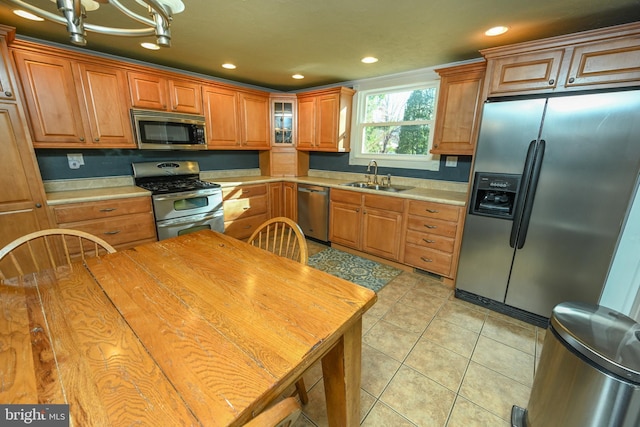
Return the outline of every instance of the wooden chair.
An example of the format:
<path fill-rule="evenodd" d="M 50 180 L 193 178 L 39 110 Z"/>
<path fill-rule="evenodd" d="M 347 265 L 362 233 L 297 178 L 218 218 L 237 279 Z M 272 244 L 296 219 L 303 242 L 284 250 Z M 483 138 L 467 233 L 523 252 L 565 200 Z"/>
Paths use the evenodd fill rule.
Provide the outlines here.
<path fill-rule="evenodd" d="M 276 254 L 299 262 L 305 264 L 308 262 L 308 250 L 305 237 L 302 231 L 296 222 L 286 217 L 275 217 L 261 224 L 255 232 L 249 237 L 248 243 Z"/>
<path fill-rule="evenodd" d="M 244 425 L 244 427 L 290 427 L 298 418 L 301 412 L 300 405 L 294 398 L 290 397 L 285 399 L 261 413 L 253 419 Z"/>
<path fill-rule="evenodd" d="M 257 228 L 248 240 L 248 243 L 260 248 L 276 254 L 280 256 L 288 258 L 306 265 L 308 261 L 308 250 L 306 240 L 304 235 L 298 224 L 294 221 L 286 217 L 276 217 L 266 221 Z M 301 377 L 296 383 L 296 392 L 299 396 L 302 403 L 304 404 L 308 403 L 308 396 L 304 382 Z"/>
<path fill-rule="evenodd" d="M 5 272 L 9 271 L 22 275 L 50 268 L 56 268 L 62 265 L 70 265 L 73 259 L 80 258 L 84 261 L 87 257 L 98 256 L 102 253 L 112 253 L 117 251 L 111 245 L 102 239 L 82 231 L 70 229 L 47 229 L 31 233 L 16 239 L 0 250 L 0 262 L 6 258 L 8 262 L 0 266 L 0 279 L 6 279 Z M 12 274 L 8 277 L 16 276 Z"/>

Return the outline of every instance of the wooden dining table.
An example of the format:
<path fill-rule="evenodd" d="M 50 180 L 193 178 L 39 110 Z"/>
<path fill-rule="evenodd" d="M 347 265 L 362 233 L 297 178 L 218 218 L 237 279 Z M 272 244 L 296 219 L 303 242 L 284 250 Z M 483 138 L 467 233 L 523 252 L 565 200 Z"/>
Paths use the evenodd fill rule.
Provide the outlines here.
<path fill-rule="evenodd" d="M 376 302 L 375 292 L 305 265 L 275 255 L 214 231 L 201 231 L 93 258 L 68 266 L 0 281 L 0 404 L 68 404 L 73 426 L 114 426 L 133 425 L 158 426 L 237 426 L 245 423 L 282 396 L 309 367 L 321 359 L 329 426 L 359 426 L 360 406 L 362 315 Z"/>

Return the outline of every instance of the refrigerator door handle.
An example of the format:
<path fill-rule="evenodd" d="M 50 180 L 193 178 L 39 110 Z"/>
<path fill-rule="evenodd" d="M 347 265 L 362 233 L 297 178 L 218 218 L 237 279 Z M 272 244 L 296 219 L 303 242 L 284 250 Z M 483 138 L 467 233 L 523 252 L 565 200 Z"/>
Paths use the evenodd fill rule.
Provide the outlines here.
<path fill-rule="evenodd" d="M 542 165 L 546 144 L 545 140 L 541 140 L 536 151 L 534 165 L 530 182 L 527 192 L 520 229 L 518 236 L 517 249 L 521 249 L 525 243 L 532 210 L 536 191 Z"/>
<path fill-rule="evenodd" d="M 530 144 L 527 153 L 524 167 L 522 175 L 522 181 L 515 204 L 516 208 L 514 215 L 510 236 L 510 247 L 514 249 L 517 243 L 518 233 L 522 219 L 523 208 L 527 193 L 531 176 L 531 172 L 535 161 L 535 156 L 536 140 L 530 141 Z"/>

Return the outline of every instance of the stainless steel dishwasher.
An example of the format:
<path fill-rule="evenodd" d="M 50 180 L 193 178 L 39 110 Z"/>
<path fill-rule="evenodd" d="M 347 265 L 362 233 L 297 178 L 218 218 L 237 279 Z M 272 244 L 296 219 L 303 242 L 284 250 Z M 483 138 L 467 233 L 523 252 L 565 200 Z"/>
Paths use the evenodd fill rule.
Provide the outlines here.
<path fill-rule="evenodd" d="M 306 236 L 325 242 L 328 240 L 329 202 L 329 188 L 320 186 L 304 184 L 298 184 L 297 202 L 298 206 L 298 223 Z"/>

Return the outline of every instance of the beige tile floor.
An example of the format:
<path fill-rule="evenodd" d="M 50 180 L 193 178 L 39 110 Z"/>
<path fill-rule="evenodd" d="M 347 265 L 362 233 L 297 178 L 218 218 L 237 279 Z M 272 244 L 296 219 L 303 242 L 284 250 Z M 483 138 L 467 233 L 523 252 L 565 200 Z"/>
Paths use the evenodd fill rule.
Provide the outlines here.
<path fill-rule="evenodd" d="M 363 317 L 361 408 L 361 425 L 368 427 L 376 426 L 473 427 L 509 427 L 511 405 L 526 407 L 533 379 L 535 366 L 541 351 L 545 330 L 457 299 L 453 295 L 453 291 L 435 278 L 420 273 L 403 272 L 379 292 L 377 302 Z M 310 398 L 295 426 L 327 426 L 321 367 L 317 365 L 309 369 L 304 376 Z M 310 254 L 322 248 L 311 243 Z"/>

